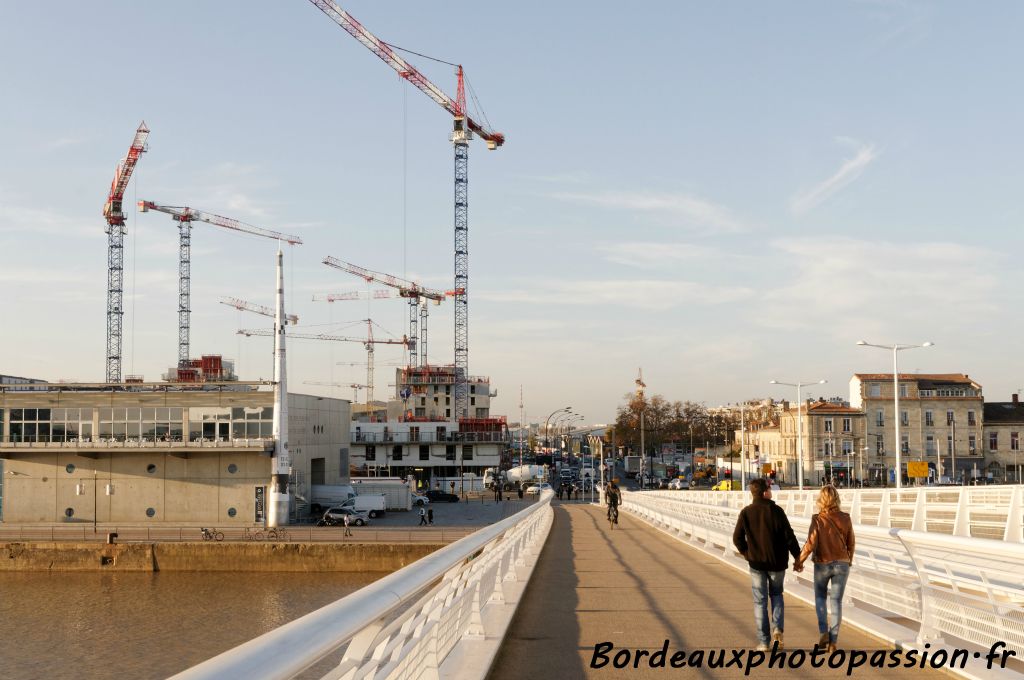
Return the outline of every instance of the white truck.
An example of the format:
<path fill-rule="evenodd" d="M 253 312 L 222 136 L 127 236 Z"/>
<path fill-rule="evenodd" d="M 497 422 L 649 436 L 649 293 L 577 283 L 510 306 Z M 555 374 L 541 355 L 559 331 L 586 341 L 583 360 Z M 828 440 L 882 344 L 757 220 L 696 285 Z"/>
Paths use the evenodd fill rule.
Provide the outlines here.
<path fill-rule="evenodd" d="M 350 507 L 356 510 L 367 512 L 372 519 L 384 514 L 387 508 L 385 494 L 373 493 L 357 494 L 351 485 L 313 485 L 311 489 L 310 510 L 313 515 L 319 515 L 330 507 Z"/>

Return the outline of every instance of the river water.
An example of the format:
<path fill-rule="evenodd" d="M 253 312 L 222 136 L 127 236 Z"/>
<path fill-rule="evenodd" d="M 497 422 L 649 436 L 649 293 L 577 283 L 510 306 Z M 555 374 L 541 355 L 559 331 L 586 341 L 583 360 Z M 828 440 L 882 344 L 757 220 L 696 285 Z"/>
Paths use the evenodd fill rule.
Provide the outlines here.
<path fill-rule="evenodd" d="M 338 599 L 385 575 L 381 573 L 207 573 L 181 572 L 129 573 L 0 573 L 0 677 L 7 679 L 165 678 Z"/>

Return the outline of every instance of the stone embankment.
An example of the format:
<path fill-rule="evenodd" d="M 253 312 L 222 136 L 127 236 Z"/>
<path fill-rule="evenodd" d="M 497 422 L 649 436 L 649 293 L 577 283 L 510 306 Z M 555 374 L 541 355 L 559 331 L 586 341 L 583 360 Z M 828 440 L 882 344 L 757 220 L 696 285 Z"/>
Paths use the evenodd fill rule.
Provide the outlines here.
<path fill-rule="evenodd" d="M 59 572 L 82 571 L 193 571 L 306 572 L 389 572 L 397 570 L 441 548 L 445 544 L 413 543 L 279 543 L 241 542 L 94 544 L 87 543 L 7 542 L 0 544 L 0 571 Z"/>

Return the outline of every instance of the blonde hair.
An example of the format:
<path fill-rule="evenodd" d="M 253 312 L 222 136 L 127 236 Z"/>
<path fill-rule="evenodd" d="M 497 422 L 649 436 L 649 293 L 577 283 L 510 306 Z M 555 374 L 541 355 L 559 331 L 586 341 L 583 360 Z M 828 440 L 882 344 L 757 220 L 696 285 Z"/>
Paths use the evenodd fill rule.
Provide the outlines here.
<path fill-rule="evenodd" d="M 836 488 L 830 484 L 822 487 L 817 500 L 817 504 L 819 512 L 841 511 L 841 502 L 839 494 Z"/>

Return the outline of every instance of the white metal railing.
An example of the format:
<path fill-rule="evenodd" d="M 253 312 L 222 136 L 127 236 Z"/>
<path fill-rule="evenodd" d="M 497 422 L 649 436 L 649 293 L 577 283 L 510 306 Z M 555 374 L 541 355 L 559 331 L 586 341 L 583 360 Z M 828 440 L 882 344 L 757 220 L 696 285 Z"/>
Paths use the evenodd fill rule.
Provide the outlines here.
<path fill-rule="evenodd" d="M 901 528 L 930 533 L 947 534 L 962 537 L 984 538 L 1024 544 L 1024 485 L 990 485 L 974 487 L 918 487 L 902 489 L 840 489 L 843 507 L 848 509 L 855 524 L 887 528 Z M 652 495 L 681 499 L 685 498 L 689 502 L 742 509 L 749 501 L 749 491 L 647 491 Z M 773 491 L 773 498 L 790 516 L 809 518 L 814 514 L 818 489 Z"/>
<path fill-rule="evenodd" d="M 1024 654 L 1024 544 L 908 530 L 855 525 L 856 544 L 854 563 L 847 586 L 846 598 L 881 610 L 886 618 L 901 617 L 914 623 L 907 631 L 917 643 L 940 643 L 945 635 L 986 648 L 1001 640 L 1020 657 Z M 731 537 L 741 508 L 700 503 L 696 494 L 655 492 L 623 492 L 623 509 L 745 571 L 747 562 L 735 551 Z M 799 513 L 787 513 L 799 541 L 806 536 L 811 519 Z M 799 573 L 787 571 L 787 584 L 813 587 L 813 569 Z M 732 494 L 742 501 L 749 502 L 749 495 Z"/>
<path fill-rule="evenodd" d="M 263 679 L 291 678 L 333 653 L 342 652 L 339 664 L 324 675 L 323 679 L 386 678 L 483 678 L 488 672 L 552 524 L 551 492 L 547 492 L 532 506 L 444 548 L 344 598 L 174 676 L 178 679 L 258 678 Z"/>

